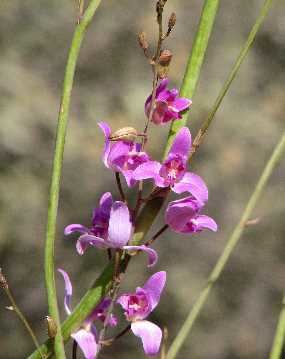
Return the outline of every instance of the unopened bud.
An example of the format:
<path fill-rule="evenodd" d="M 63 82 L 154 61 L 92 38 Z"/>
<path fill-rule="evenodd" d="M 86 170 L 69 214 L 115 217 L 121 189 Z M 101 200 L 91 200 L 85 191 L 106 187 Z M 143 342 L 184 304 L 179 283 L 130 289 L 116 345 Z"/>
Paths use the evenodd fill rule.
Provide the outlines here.
<path fill-rule="evenodd" d="M 0 267 L 0 286 L 4 289 L 8 289 L 8 283 L 3 273 L 2 274 L 2 270 Z"/>
<path fill-rule="evenodd" d="M 138 37 L 138 41 L 141 48 L 144 50 L 148 49 L 149 45 L 147 41 L 146 34 L 145 32 L 140 32 L 142 33 L 139 33 Z"/>
<path fill-rule="evenodd" d="M 175 25 L 176 21 L 177 17 L 176 19 L 176 14 L 173 12 L 170 17 L 168 23 L 168 30 L 169 34 L 170 32 L 173 28 Z"/>
<path fill-rule="evenodd" d="M 10 311 L 14 311 L 14 307 L 12 306 L 6 306 L 5 308 Z"/>
<path fill-rule="evenodd" d="M 167 1 L 168 0 L 158 0 L 156 4 L 156 8 L 157 16 L 160 17 L 162 16 L 163 10 L 165 5 Z"/>
<path fill-rule="evenodd" d="M 132 127 L 125 127 L 118 130 L 109 137 L 109 140 L 112 141 L 127 140 L 132 141 L 138 137 L 138 133 L 136 129 Z"/>
<path fill-rule="evenodd" d="M 159 64 L 162 66 L 169 66 L 170 63 L 173 55 L 170 50 L 164 49 L 166 50 L 162 50 L 159 57 Z"/>
<path fill-rule="evenodd" d="M 162 51 L 159 57 L 158 66 L 158 75 L 160 79 L 166 78 L 169 72 L 169 66 L 173 55 L 172 55 L 171 51 L 166 49 Z"/>
<path fill-rule="evenodd" d="M 47 327 L 49 339 L 50 337 L 51 339 L 55 337 L 57 333 L 57 326 L 53 318 L 49 316 L 46 316 Z"/>

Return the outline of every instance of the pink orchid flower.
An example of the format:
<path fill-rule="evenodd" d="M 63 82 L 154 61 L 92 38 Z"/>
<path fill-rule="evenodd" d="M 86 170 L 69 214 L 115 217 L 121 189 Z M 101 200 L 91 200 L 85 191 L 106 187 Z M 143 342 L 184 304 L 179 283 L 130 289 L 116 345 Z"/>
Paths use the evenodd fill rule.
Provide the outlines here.
<path fill-rule="evenodd" d="M 138 287 L 135 293 L 129 293 L 121 295 L 116 302 L 121 305 L 125 312 L 126 319 L 131 322 L 131 329 L 134 334 L 142 340 L 142 342 L 145 354 L 150 356 L 155 355 L 159 352 L 162 336 L 162 331 L 157 325 L 145 319 L 156 307 L 158 305 L 162 291 L 165 285 L 166 279 L 166 272 L 162 271 L 156 273 L 151 276 L 142 288 Z"/>

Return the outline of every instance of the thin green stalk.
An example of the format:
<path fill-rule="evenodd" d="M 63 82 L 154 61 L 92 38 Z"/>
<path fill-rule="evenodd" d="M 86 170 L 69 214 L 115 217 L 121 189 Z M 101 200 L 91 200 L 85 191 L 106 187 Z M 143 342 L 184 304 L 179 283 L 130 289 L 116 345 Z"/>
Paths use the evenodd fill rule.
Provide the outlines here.
<path fill-rule="evenodd" d="M 177 355 L 183 344 L 187 338 L 210 293 L 214 285 L 219 278 L 224 268 L 243 233 L 245 227 L 257 203 L 260 198 L 273 171 L 284 155 L 285 149 L 285 131 L 280 141 L 276 146 L 269 160 L 266 165 L 260 178 L 255 188 L 243 213 L 239 222 L 235 228 L 208 279 L 207 284 L 202 291 L 173 342 L 167 354 L 167 359 L 174 359 Z"/>
<path fill-rule="evenodd" d="M 283 298 L 282 303 L 282 307 L 279 318 L 277 328 L 275 334 L 273 343 L 269 359 L 280 359 L 282 355 L 282 349 L 284 344 L 285 336 L 285 292 Z"/>
<path fill-rule="evenodd" d="M 200 19 L 198 30 L 196 33 L 192 50 L 190 55 L 188 61 L 181 89 L 180 90 L 180 95 L 188 98 L 192 98 L 196 89 L 200 73 L 201 68 L 204 61 L 205 54 L 207 49 L 209 40 L 212 30 L 219 4 L 219 0 L 205 0 L 202 12 Z M 177 121 L 173 121 L 170 129 L 166 146 L 164 156 L 165 157 L 177 132 L 178 132 L 181 127 L 185 126 L 188 117 L 188 113 L 183 116 L 181 120 Z"/>
<path fill-rule="evenodd" d="M 235 78 L 245 58 L 255 39 L 256 35 L 269 11 L 270 8 L 274 0 L 266 0 L 263 5 L 255 23 L 252 28 L 244 45 L 241 50 L 237 59 L 231 71 L 220 92 L 214 104 L 213 108 L 204 122 L 193 142 L 191 153 L 188 160 L 190 160 L 192 156 L 200 145 L 221 103 L 228 91 L 232 82 Z"/>
<path fill-rule="evenodd" d="M 28 321 L 18 306 L 10 289 L 7 281 L 6 278 L 2 272 L 2 271 L 0 267 L 0 287 L 2 287 L 9 300 L 12 305 L 11 310 L 14 311 L 22 322 L 30 336 L 35 346 L 39 352 L 40 357 L 44 359 L 44 356 L 41 351 L 39 343 L 35 334 L 33 330 Z"/>
<path fill-rule="evenodd" d="M 99 302 L 102 297 L 110 286 L 112 279 L 113 264 L 109 263 L 106 267 L 92 288 L 87 292 L 73 312 L 64 322 L 62 328 L 63 336 L 64 340 L 67 340 L 72 332 L 86 317 Z M 192 93 L 194 93 L 202 62 L 203 62 L 205 49 L 208 44 L 208 37 L 212 29 L 212 25 L 208 30 L 208 36 L 203 36 L 205 29 L 204 21 L 201 20 L 195 37 L 200 45 L 195 47 L 192 51 L 188 65 L 186 70 L 185 79 L 182 86 L 181 92 L 185 91 L 190 86 L 192 89 Z M 134 238 L 134 243 L 138 243 L 141 242 L 151 226 L 163 205 L 164 201 L 161 197 L 156 199 L 150 200 L 141 212 L 136 223 L 136 232 Z M 217 3 L 217 0 L 205 0 L 201 18 L 205 19 L 207 18 L 210 23 L 213 23 L 216 15 L 216 11 L 209 11 L 209 8 L 212 8 L 211 3 Z M 42 352 L 50 356 L 53 350 L 51 340 L 49 340 L 41 346 Z M 32 353 L 29 359 L 40 359 L 38 351 Z M 203 40 L 207 42 L 205 46 L 202 45 Z M 191 61 L 191 57 L 195 57 L 195 61 Z M 192 76 L 195 80 L 191 81 Z M 204 48 L 204 52 L 200 50 Z M 190 80 L 191 86 L 188 84 Z M 191 62 L 194 64 L 190 66 Z"/>
<path fill-rule="evenodd" d="M 54 248 L 58 207 L 59 197 L 60 182 L 67 125 L 71 94 L 76 66 L 77 61 L 83 38 L 87 28 L 101 0 L 91 0 L 91 1 L 81 21 L 76 27 L 73 37 L 68 56 L 63 86 L 61 103 L 59 112 L 57 129 L 56 134 L 56 140 L 50 189 L 48 211 L 45 251 L 45 275 L 49 312 L 49 313 L 58 327 L 58 331 L 54 341 L 56 358 L 65 358 L 64 344 L 63 344 L 57 300 L 54 272 Z"/>

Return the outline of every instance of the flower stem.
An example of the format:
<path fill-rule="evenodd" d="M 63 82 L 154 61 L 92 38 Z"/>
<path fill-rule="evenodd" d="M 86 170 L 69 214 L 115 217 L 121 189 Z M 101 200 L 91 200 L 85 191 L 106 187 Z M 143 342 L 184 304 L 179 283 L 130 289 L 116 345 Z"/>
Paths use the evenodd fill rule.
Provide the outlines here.
<path fill-rule="evenodd" d="M 123 202 L 126 202 L 126 198 L 124 193 L 123 188 L 121 183 L 120 174 L 119 172 L 115 172 L 116 181 L 117 185 L 121 198 Z"/>
<path fill-rule="evenodd" d="M 282 348 L 284 343 L 285 335 L 285 294 L 284 294 L 282 302 L 282 308 L 280 314 L 276 331 L 269 359 L 280 359 L 282 355 Z"/>
<path fill-rule="evenodd" d="M 239 222 L 235 228 L 208 279 L 207 284 L 200 294 L 194 305 L 188 315 L 185 321 L 169 349 L 167 356 L 167 359 L 174 359 L 177 355 L 183 344 L 190 332 L 208 297 L 214 285 L 218 280 L 223 270 L 242 235 L 249 219 L 258 201 L 259 200 L 274 169 L 280 161 L 285 151 L 285 132 L 275 148 L 260 177 Z"/>
<path fill-rule="evenodd" d="M 155 102 L 156 92 L 158 80 L 158 73 L 159 57 L 163 40 L 163 29 L 162 25 L 163 11 L 163 7 L 157 6 L 157 11 L 158 33 L 158 38 L 155 56 L 154 55 L 153 74 L 153 79 L 152 94 L 149 115 L 146 122 L 145 128 L 143 133 L 146 134 L 148 129 L 149 124 L 153 115 Z M 146 142 L 146 135 L 143 139 L 143 143 L 142 147 L 143 149 Z"/>
<path fill-rule="evenodd" d="M 120 286 L 120 268 L 121 250 L 117 249 L 116 248 L 115 255 L 114 269 L 113 276 L 113 281 L 111 291 L 111 302 L 107 312 L 106 315 L 103 325 L 103 327 L 99 335 L 99 343 L 104 341 L 104 339 L 109 320 L 112 313 L 117 296 Z"/>
<path fill-rule="evenodd" d="M 60 181 L 62 169 L 63 157 L 69 110 L 72 89 L 77 60 L 81 46 L 86 30 L 92 19 L 95 12 L 101 1 L 102 0 L 91 0 L 79 24 L 76 26 L 68 56 L 63 85 L 62 96 L 58 119 L 55 148 L 50 188 L 46 236 L 45 253 L 45 276 L 48 302 L 49 312 L 50 316 L 54 319 L 58 329 L 54 342 L 55 352 L 57 358 L 65 358 L 64 348 L 61 330 L 56 291 L 54 271 L 54 247 L 59 197 Z"/>
<path fill-rule="evenodd" d="M 73 339 L 72 354 L 72 359 L 77 359 L 77 351 L 78 345 L 76 341 L 74 340 Z"/>
<path fill-rule="evenodd" d="M 110 345 L 116 340 L 120 338 L 128 332 L 131 328 L 131 324 L 128 324 L 125 328 L 114 337 L 112 338 L 106 339 L 100 342 L 100 344 L 109 346 Z"/>
<path fill-rule="evenodd" d="M 145 246 L 149 246 L 163 233 L 167 230 L 169 226 L 167 225 L 169 224 L 165 224 L 152 238 L 145 243 Z"/>
<path fill-rule="evenodd" d="M 29 334 L 36 347 L 40 354 L 41 359 L 42 358 L 46 358 L 45 357 L 41 351 L 39 343 L 33 330 L 22 312 L 16 303 L 16 302 L 9 287 L 8 283 L 2 272 L 1 267 L 0 270 L 0 285 L 3 289 L 9 300 L 12 306 L 12 308 L 11 308 L 17 315 L 22 322 Z"/>
<path fill-rule="evenodd" d="M 245 58 L 255 39 L 257 33 L 266 16 L 267 15 L 272 4 L 273 0 L 266 0 L 263 6 L 255 23 L 252 28 L 244 45 L 241 50 L 237 59 L 232 69 L 217 98 L 211 111 L 200 129 L 193 142 L 192 147 L 189 158 L 189 161 L 201 143 L 223 99 L 227 93 L 229 89 L 231 84 L 235 78 Z"/>

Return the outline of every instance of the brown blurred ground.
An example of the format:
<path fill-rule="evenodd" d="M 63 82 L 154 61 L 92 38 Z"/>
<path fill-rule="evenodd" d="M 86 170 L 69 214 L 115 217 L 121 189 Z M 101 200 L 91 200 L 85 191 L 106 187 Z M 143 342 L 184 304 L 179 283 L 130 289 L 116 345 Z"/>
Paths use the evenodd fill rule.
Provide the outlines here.
<path fill-rule="evenodd" d="M 27 314 L 41 339 L 45 338 L 44 317 L 47 313 L 44 285 L 43 254 L 48 189 L 55 128 L 65 61 L 76 18 L 74 1 L 1 0 L 0 9 L 0 195 L 0 264 L 8 277 L 19 304 Z M 157 269 L 166 269 L 168 273 L 167 291 L 153 317 L 162 326 L 167 326 L 171 340 L 194 302 L 241 213 L 263 167 L 284 128 L 285 97 L 284 92 L 285 37 L 284 2 L 278 0 L 261 30 L 258 38 L 229 94 L 225 100 L 203 145 L 193 162 L 193 169 L 205 178 L 210 190 L 210 199 L 207 211 L 218 221 L 220 229 L 217 234 L 201 233 L 196 239 L 167 234 L 155 245 L 161 256 Z M 85 40 L 76 74 L 66 146 L 58 225 L 57 264 L 69 272 L 75 286 L 74 305 L 103 266 L 103 255 L 94 250 L 79 258 L 75 253 L 74 242 L 64 240 L 62 232 L 65 225 L 75 222 L 89 224 L 91 210 L 102 192 L 111 189 L 117 195 L 112 175 L 105 169 L 100 160 L 103 140 L 96 124 L 99 120 L 107 120 L 115 129 L 128 124 L 140 128 L 144 122 L 143 103 L 151 88 L 151 73 L 136 43 L 136 34 L 144 29 L 153 40 L 154 29 L 153 0 L 103 1 Z M 285 284 L 284 201 L 285 163 L 276 171 L 264 196 L 253 215 L 261 219 L 259 225 L 248 228 L 219 283 L 178 358 L 232 358 L 266 358 L 271 344 Z M 208 112 L 234 61 L 263 1 L 222 1 L 197 92 L 193 100 L 190 127 L 194 134 Z M 201 9 L 202 0 L 171 0 L 167 6 L 167 12 L 176 11 L 178 23 L 168 43 L 175 56 L 170 77 L 174 85 L 179 86 Z M 5 311 L 6 299 L 0 295 L 0 357 L 10 359 L 26 357 L 33 349 L 29 339 L 13 313 Z M 105 353 L 104 358 L 143 358 L 142 350 L 134 336 L 128 335 Z M 126 288 L 131 289 L 143 283 L 148 274 L 143 259 L 131 269 Z M 167 129 L 154 129 L 150 147 L 156 157 L 160 157 Z M 59 296 L 63 294 L 59 286 Z"/>

